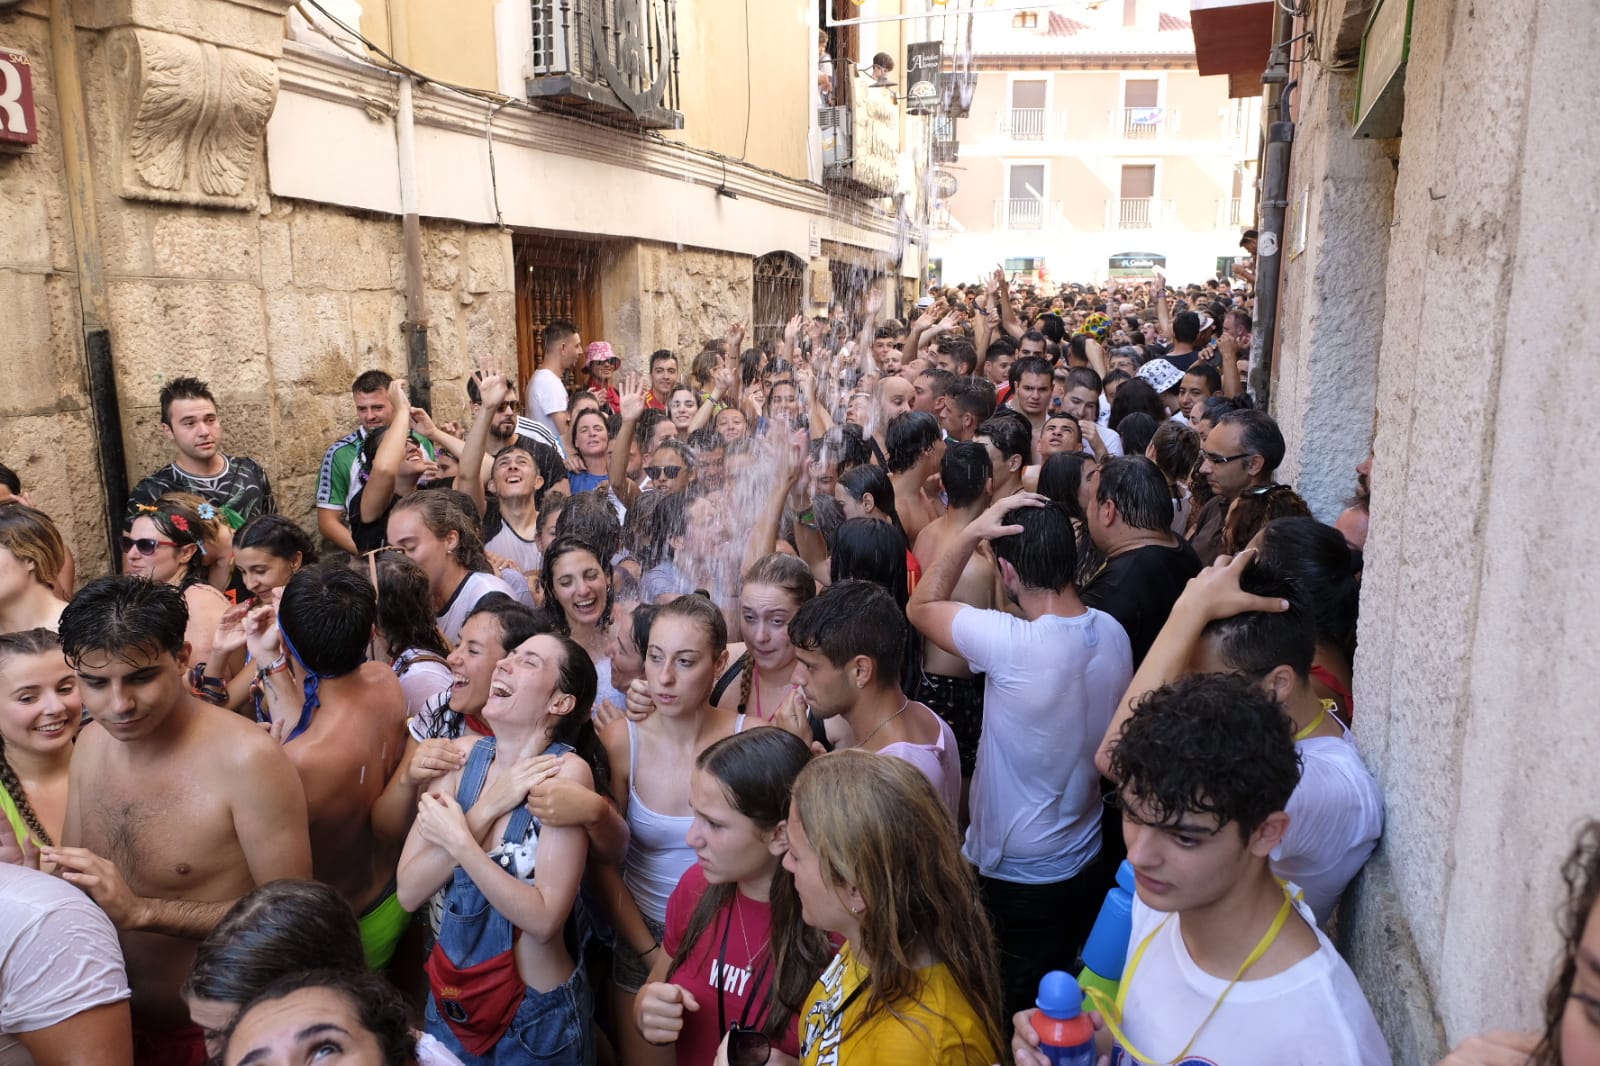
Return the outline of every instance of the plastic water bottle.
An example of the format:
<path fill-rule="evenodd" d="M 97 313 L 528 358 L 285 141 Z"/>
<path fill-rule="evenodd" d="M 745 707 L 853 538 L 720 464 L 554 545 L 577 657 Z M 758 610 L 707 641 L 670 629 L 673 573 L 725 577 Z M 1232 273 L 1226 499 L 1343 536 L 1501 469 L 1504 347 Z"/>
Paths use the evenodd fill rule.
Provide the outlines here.
<path fill-rule="evenodd" d="M 1045 975 L 1040 984 L 1035 1010 L 1030 1017 L 1030 1022 L 1040 1041 L 1040 1050 L 1054 1066 L 1095 1066 L 1096 1052 L 1094 1028 L 1092 1021 L 1083 1010 L 1083 993 L 1077 982 L 1066 971 L 1053 971 Z"/>
<path fill-rule="evenodd" d="M 1083 967 L 1077 982 L 1085 989 L 1096 988 L 1112 1000 L 1116 997 L 1126 962 L 1132 926 L 1131 912 L 1136 885 L 1134 872 L 1129 862 L 1123 861 L 1118 870 L 1115 887 L 1109 891 L 1090 935 L 1082 951 Z"/>

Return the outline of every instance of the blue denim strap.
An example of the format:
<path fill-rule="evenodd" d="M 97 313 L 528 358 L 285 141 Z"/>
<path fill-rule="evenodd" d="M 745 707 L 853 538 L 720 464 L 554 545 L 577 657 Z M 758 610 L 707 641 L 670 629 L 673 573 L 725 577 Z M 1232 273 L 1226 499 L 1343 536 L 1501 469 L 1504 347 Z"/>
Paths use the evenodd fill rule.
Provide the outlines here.
<path fill-rule="evenodd" d="M 458 785 L 456 798 L 463 811 L 468 810 L 478 799 L 486 779 L 489 768 L 494 759 L 496 743 L 494 737 L 484 737 L 479 739 L 471 750 Z"/>

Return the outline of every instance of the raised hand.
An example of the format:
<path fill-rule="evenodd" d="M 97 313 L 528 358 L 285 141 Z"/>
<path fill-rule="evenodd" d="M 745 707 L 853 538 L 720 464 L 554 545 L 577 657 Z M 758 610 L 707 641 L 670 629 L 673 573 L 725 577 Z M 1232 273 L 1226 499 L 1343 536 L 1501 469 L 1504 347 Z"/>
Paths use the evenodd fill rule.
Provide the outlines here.
<path fill-rule="evenodd" d="M 868 291 L 866 299 L 866 313 L 869 318 L 874 319 L 878 318 L 882 311 L 885 303 L 884 292 L 879 288 L 875 286 Z"/>
<path fill-rule="evenodd" d="M 647 390 L 643 377 L 636 373 L 630 373 L 625 379 L 619 392 L 619 412 L 624 422 L 637 423 L 647 406 L 646 401 Z"/>
<path fill-rule="evenodd" d="M 507 377 L 502 374 L 491 374 L 481 378 L 479 384 L 480 393 L 484 406 L 492 412 L 497 411 L 501 404 L 505 401 L 511 390 L 511 385 Z"/>

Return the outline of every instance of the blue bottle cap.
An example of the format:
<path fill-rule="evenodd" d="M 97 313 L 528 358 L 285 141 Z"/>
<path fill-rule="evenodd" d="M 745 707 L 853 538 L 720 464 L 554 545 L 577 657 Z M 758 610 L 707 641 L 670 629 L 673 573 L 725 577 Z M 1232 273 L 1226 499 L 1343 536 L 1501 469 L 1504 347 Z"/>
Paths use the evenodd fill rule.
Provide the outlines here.
<path fill-rule="evenodd" d="M 1079 1016 L 1082 1012 L 1083 994 L 1077 980 L 1067 972 L 1058 970 L 1047 973 L 1040 983 L 1036 1006 L 1044 1015 L 1057 1020 L 1065 1020 Z"/>

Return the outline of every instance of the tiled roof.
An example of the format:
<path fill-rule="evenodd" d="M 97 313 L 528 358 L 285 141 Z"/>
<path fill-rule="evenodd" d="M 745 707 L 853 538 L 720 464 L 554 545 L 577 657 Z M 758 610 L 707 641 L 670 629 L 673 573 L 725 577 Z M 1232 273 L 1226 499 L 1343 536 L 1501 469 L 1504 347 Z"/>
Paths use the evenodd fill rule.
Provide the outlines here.
<path fill-rule="evenodd" d="M 1132 55 L 1181 56 L 1194 54 L 1195 47 L 1186 4 L 1179 0 L 1137 0 L 1141 6 L 1155 4 L 1160 7 L 1153 25 L 1146 16 L 1142 27 L 1123 27 L 1124 5 L 1116 0 L 1086 0 L 1082 3 L 1056 4 L 1069 10 L 1040 10 L 1031 26 L 1014 25 L 1023 20 L 1018 13 L 999 11 L 978 17 L 973 24 L 973 53 L 978 56 L 1017 56 Z M 1049 5 L 1041 0 L 1041 9 Z"/>

